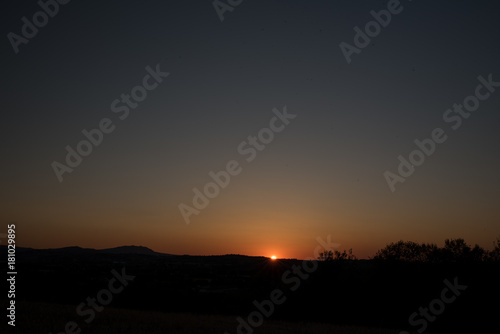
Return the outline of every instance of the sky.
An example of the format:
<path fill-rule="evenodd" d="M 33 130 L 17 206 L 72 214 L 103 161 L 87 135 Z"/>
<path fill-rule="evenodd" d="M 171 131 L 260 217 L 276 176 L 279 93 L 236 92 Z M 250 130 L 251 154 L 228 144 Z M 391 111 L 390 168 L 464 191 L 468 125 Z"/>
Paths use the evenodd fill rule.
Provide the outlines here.
<path fill-rule="evenodd" d="M 314 1 L 245 0 L 233 7 L 220 0 L 218 13 L 212 1 L 71 1 L 59 7 L 33 37 L 23 39 L 23 16 L 30 22 L 42 8 L 34 1 L 23 0 L 5 4 L 2 14 L 2 88 L 0 224 L 4 234 L 9 223 L 16 223 L 18 247 L 51 248 L 76 246 L 102 249 L 124 245 L 143 245 L 159 252 L 190 255 L 237 254 L 303 258 L 313 256 L 318 237 L 330 240 L 366 259 L 388 243 L 403 240 L 441 244 L 448 238 L 460 238 L 488 249 L 500 234 L 500 157 L 500 88 L 486 87 L 478 78 L 500 83 L 498 2 L 494 1 Z M 386 172 L 400 178 L 398 156 L 408 159 L 416 148 L 415 139 L 427 141 L 438 127 L 446 137 L 421 164 L 416 153 L 413 173 L 391 187 Z M 83 129 L 95 134 L 96 144 L 74 169 L 66 162 L 67 146 L 75 150 L 84 137 Z M 213 197 L 194 205 L 195 188 L 203 192 L 206 184 L 214 181 L 208 173 L 224 171 L 233 163 L 226 187 L 211 187 Z M 466 100 L 479 102 L 455 130 L 457 112 L 445 112 Z M 384 27 L 372 23 L 370 35 L 356 39 L 356 27 L 366 34 L 366 25 L 382 10 L 392 16 Z M 122 100 L 133 93 L 139 98 L 135 102 Z M 479 84 L 482 101 L 474 97 Z"/>

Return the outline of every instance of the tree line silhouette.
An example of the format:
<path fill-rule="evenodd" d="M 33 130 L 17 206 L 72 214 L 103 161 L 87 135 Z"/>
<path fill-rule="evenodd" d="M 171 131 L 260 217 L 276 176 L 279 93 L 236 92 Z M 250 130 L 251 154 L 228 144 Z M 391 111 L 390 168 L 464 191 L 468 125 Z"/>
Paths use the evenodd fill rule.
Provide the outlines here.
<path fill-rule="evenodd" d="M 439 247 L 435 244 L 429 243 L 418 243 L 411 241 L 405 241 L 401 240 L 395 243 L 391 243 L 376 252 L 372 260 L 391 261 L 418 262 L 438 263 L 449 262 L 491 262 L 500 261 L 500 237 L 493 243 L 494 247 L 491 251 L 485 250 L 476 244 L 473 248 L 469 245 L 461 238 L 455 239 L 446 239 L 443 247 Z M 352 249 L 341 251 L 333 250 L 321 252 L 317 260 L 324 261 L 357 260 L 356 256 L 352 254 Z"/>

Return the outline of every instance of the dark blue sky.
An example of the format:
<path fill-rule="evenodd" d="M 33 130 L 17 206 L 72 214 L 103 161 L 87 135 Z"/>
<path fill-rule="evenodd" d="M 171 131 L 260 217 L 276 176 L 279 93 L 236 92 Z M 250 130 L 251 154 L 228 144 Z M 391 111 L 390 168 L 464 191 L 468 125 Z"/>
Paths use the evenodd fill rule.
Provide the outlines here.
<path fill-rule="evenodd" d="M 211 1 L 201 1 L 72 1 L 59 7 L 59 12 L 15 53 L 6 34 L 21 34 L 23 15 L 30 19 L 40 8 L 34 0 L 6 4 L 3 11 L 2 75 L 3 120 L 1 124 L 2 148 L 2 223 L 16 221 L 23 228 L 18 237 L 29 247 L 53 247 L 75 245 L 101 248 L 125 244 L 143 244 L 163 252 L 196 254 L 233 253 L 306 257 L 317 236 L 331 234 L 334 240 L 363 257 L 398 239 L 442 243 L 445 238 L 460 237 L 487 248 L 500 233 L 499 191 L 500 87 L 455 131 L 443 119 L 443 112 L 475 93 L 479 75 L 500 82 L 499 7 L 497 1 L 401 1 L 402 11 L 347 64 L 339 45 L 342 41 L 353 45 L 356 25 L 362 29 L 373 18 L 369 12 L 386 9 L 389 1 L 244 1 L 220 21 Z M 449 138 L 392 193 L 383 175 L 385 171 L 397 172 L 399 155 L 408 156 L 416 147 L 413 140 L 428 138 L 434 128 L 442 128 Z M 210 179 L 208 172 L 222 170 L 231 159 L 241 163 L 242 172 L 187 225 L 178 207 L 180 203 L 192 206 L 193 188 L 202 188 Z M 82 130 L 97 128 L 102 118 L 109 118 L 115 127 L 81 164 L 59 182 L 51 165 L 55 161 L 64 164 L 67 144 L 74 148 L 83 139 Z M 282 109 L 297 115 L 250 164 L 238 152 L 237 145 L 269 125 L 273 108 Z M 123 121 L 110 108 L 111 103 L 142 83 L 148 67 L 158 66 L 169 74 Z"/>

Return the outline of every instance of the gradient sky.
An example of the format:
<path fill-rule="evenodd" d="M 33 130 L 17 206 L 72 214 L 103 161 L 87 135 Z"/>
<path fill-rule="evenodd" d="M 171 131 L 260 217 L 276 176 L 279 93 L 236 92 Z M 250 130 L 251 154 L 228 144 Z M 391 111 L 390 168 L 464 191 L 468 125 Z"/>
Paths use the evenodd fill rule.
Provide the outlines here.
<path fill-rule="evenodd" d="M 1 45 L 2 59 L 1 186 L 1 224 L 17 222 L 17 246 L 41 248 L 72 246 L 104 248 L 126 245 L 143 245 L 160 252 L 179 254 L 238 254 L 304 258 L 313 255 L 317 236 L 330 239 L 363 258 L 374 255 L 377 249 L 399 239 L 442 244 L 446 238 L 460 238 L 489 249 L 500 232 L 500 156 L 500 87 L 455 132 L 443 120 L 443 112 L 474 92 L 479 74 L 500 81 L 498 1 L 401 1 L 403 9 L 348 65 L 339 47 L 340 42 L 353 43 L 355 25 L 361 27 L 373 19 L 369 11 L 386 9 L 388 1 L 244 1 L 220 21 L 210 0 L 193 1 L 73 1 L 60 7 L 59 13 L 15 54 L 6 36 Z M 413 140 L 427 138 L 435 127 L 443 128 L 449 137 L 393 194 L 382 176 L 385 170 L 397 171 L 399 154 L 406 156 L 415 148 Z M 177 205 L 191 203 L 194 187 L 202 188 L 210 179 L 208 172 L 224 169 L 228 160 L 239 160 L 243 169 L 209 206 L 185 224 Z M 110 118 L 117 128 L 60 183 L 51 166 L 52 161 L 64 162 L 67 144 L 73 147 L 84 138 L 80 131 L 97 127 L 102 118 Z M 299 115 L 249 164 L 237 150 L 238 144 L 268 125 L 274 108 L 281 110 L 286 105 L 289 113 Z M 123 121 L 110 109 L 110 103 L 142 82 L 147 66 L 156 67 L 171 74 Z M 6 2 L 2 11 L 2 31 L 20 34 L 23 16 L 30 18 L 39 8 L 35 1 Z"/>

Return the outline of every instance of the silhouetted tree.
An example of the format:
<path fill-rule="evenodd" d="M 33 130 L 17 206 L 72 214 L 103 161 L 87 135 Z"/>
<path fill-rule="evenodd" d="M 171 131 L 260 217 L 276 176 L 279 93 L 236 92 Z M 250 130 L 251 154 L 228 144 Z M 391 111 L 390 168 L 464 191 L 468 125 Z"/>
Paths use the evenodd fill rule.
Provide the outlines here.
<path fill-rule="evenodd" d="M 329 250 L 329 251 L 324 250 L 326 251 L 320 252 L 318 259 L 320 261 L 329 261 L 333 260 L 333 251 Z"/>
<path fill-rule="evenodd" d="M 420 245 L 414 242 L 410 241 L 405 242 L 401 240 L 396 243 L 392 243 L 377 252 L 374 259 L 384 260 L 407 261 L 428 261 L 428 252 L 434 251 L 438 248 L 436 246 L 431 244 L 429 245 L 424 244 Z"/>
<path fill-rule="evenodd" d="M 405 261 L 431 262 L 435 263 L 446 262 L 457 262 L 470 261 L 479 262 L 484 260 L 489 257 L 487 252 L 476 244 L 472 249 L 462 238 L 458 239 L 446 239 L 444 248 L 440 248 L 433 244 L 420 244 L 410 241 L 399 241 L 396 243 L 392 243 L 377 252 L 374 259 L 382 260 Z M 498 252 L 500 253 L 500 247 Z"/>
<path fill-rule="evenodd" d="M 487 260 L 488 254 L 488 252 L 486 251 L 478 245 L 477 244 L 471 249 L 470 256 L 470 260 L 476 262 Z"/>
<path fill-rule="evenodd" d="M 494 242 L 493 243 L 494 247 L 493 250 L 488 253 L 488 259 L 492 261 L 500 261 L 500 237 Z"/>
<path fill-rule="evenodd" d="M 470 256 L 471 248 L 467 244 L 464 239 L 460 238 L 458 239 L 445 239 L 445 245 L 443 251 L 443 255 L 446 260 L 451 261 L 462 261 L 468 259 Z"/>
<path fill-rule="evenodd" d="M 323 261 L 330 261 L 351 260 L 355 260 L 357 259 L 355 255 L 353 255 L 352 250 L 352 248 L 348 250 L 348 251 L 344 250 L 341 252 L 337 251 L 337 250 L 333 251 L 329 250 L 329 251 L 320 252 L 320 257 L 319 255 L 318 260 Z"/>
<path fill-rule="evenodd" d="M 441 258 L 441 249 L 435 244 L 422 244 L 423 246 L 423 251 L 425 254 L 425 261 L 433 263 L 439 262 Z"/>

